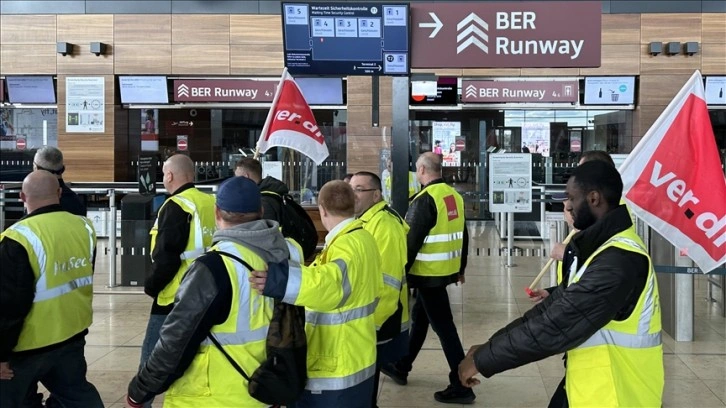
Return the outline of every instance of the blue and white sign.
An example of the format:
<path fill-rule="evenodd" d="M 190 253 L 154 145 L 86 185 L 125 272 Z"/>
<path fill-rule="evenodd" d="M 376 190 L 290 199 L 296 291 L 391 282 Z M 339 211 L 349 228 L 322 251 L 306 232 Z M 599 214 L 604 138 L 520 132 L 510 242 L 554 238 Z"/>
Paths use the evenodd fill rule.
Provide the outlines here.
<path fill-rule="evenodd" d="M 630 105 L 634 103 L 634 97 L 635 79 L 632 75 L 625 77 L 585 77 L 585 93 L 584 104 L 593 105 Z"/>
<path fill-rule="evenodd" d="M 316 3 L 282 3 L 282 9 L 285 64 L 292 75 L 409 75 L 409 8 L 407 4 L 331 3 Z"/>

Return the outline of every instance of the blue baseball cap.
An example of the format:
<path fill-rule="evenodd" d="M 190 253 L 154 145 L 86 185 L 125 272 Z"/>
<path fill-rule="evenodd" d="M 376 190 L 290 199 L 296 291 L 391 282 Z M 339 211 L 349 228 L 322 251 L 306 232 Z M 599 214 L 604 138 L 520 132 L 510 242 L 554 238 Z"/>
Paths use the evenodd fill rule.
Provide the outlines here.
<path fill-rule="evenodd" d="M 216 197 L 216 206 L 222 210 L 237 213 L 255 213 L 260 211 L 261 207 L 261 196 L 259 188 L 256 183 L 247 177 L 237 176 L 224 181 L 219 187 Z"/>

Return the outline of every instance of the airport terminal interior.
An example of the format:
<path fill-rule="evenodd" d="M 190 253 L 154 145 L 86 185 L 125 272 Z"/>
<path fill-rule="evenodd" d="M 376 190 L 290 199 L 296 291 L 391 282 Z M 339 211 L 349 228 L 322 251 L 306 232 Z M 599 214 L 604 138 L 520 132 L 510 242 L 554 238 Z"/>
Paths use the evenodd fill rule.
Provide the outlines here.
<path fill-rule="evenodd" d="M 34 153 L 44 145 L 57 146 L 65 156 L 64 180 L 84 199 L 99 240 L 94 277 L 93 322 L 85 341 L 89 380 L 97 386 L 106 407 L 124 407 L 127 386 L 137 370 L 152 299 L 143 293 L 143 281 L 150 268 L 148 232 L 164 199 L 162 163 L 174 154 L 189 154 L 195 165 L 196 183 L 209 193 L 233 173 L 236 160 L 254 155 L 284 69 L 293 75 L 310 108 L 330 154 L 319 164 L 293 149 L 274 147 L 262 155 L 264 174 L 283 180 L 315 221 L 321 246 L 325 236 L 317 206 L 317 192 L 327 182 L 357 171 L 372 171 L 386 180 L 413 170 L 417 156 L 427 151 L 442 155 L 444 180 L 462 195 L 470 239 L 466 283 L 447 286 L 455 322 L 465 350 L 485 342 L 493 333 L 534 306 L 524 291 L 547 262 L 553 244 L 567 235 L 560 195 L 584 151 L 601 150 L 609 153 L 617 166 L 623 164 L 696 69 L 702 74 L 706 107 L 722 172 L 726 161 L 726 4 L 723 0 L 643 1 L 370 1 L 335 18 L 338 29 L 325 28 L 326 20 L 312 14 L 314 3 L 337 10 L 346 2 L 161 0 L 145 1 L 107 0 L 36 1 L 0 0 L 0 228 L 5 229 L 24 216 L 19 184 L 33 168 Z M 664 321 L 665 407 L 726 407 L 726 267 L 705 275 L 684 254 L 639 220 L 638 232 L 648 245 L 658 277 Z M 477 407 L 545 407 L 565 372 L 562 354 L 485 379 L 475 389 Z M 448 369 L 439 339 L 431 330 L 405 387 L 382 375 L 378 407 L 443 407 L 432 395 L 446 386 Z M 510 249 L 503 214 L 490 206 L 511 199 L 529 206 L 513 216 Z M 518 157 L 518 173 L 492 171 L 499 157 Z M 383 183 L 387 194 L 405 198 L 405 182 Z M 496 175 L 503 188 L 520 188 L 514 196 L 492 191 Z M 569 37 L 549 54 L 536 46 Z M 555 271 L 550 268 L 538 286 L 555 286 Z M 377 31 L 370 21 L 384 21 L 385 31 Z M 357 30 L 344 27 L 355 19 Z M 393 204 L 405 210 L 405 199 Z"/>

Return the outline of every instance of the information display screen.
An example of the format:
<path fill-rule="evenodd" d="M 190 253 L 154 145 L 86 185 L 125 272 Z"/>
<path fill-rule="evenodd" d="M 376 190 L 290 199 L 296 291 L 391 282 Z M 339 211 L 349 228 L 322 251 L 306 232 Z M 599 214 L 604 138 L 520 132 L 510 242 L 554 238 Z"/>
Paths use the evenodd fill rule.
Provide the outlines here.
<path fill-rule="evenodd" d="M 52 76 L 18 76 L 16 77 L 10 76 L 6 78 L 8 97 L 9 103 L 41 103 L 56 104 L 56 97 Z"/>
<path fill-rule="evenodd" d="M 164 104 L 168 103 L 167 81 L 165 76 L 121 76 L 119 79 L 119 84 L 121 100 L 122 104 L 140 104 L 144 103 L 157 104 Z"/>
<path fill-rule="evenodd" d="M 282 3 L 282 15 L 285 64 L 291 74 L 338 75 L 409 75 L 409 4 L 361 3 L 319 3 Z"/>
<path fill-rule="evenodd" d="M 632 75 L 625 77 L 585 77 L 584 104 L 601 105 L 628 105 L 634 103 L 635 87 L 635 79 Z"/>

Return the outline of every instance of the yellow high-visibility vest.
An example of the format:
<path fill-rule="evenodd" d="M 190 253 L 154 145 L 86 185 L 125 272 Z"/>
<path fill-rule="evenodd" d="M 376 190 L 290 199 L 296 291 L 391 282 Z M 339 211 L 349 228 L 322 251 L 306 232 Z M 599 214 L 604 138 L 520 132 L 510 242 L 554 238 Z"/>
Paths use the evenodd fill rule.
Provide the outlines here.
<path fill-rule="evenodd" d="M 163 306 L 172 304 L 184 274 L 195 258 L 203 254 L 212 242 L 212 237 L 216 228 L 215 223 L 215 196 L 202 192 L 195 188 L 190 188 L 178 194 L 174 195 L 167 199 L 160 209 L 160 213 L 168 202 L 172 201 L 181 207 L 183 211 L 189 214 L 191 218 L 191 222 L 189 236 L 185 250 L 181 255 L 182 264 L 171 282 L 158 293 L 157 304 Z M 156 243 L 156 238 L 158 234 L 158 217 L 151 231 L 151 253 L 153 253 Z"/>
<path fill-rule="evenodd" d="M 664 384 L 664 372 L 661 333 L 661 312 L 657 280 L 651 260 L 642 241 L 632 227 L 611 238 L 595 251 L 585 262 L 583 266 L 569 277 L 570 285 L 576 284 L 587 270 L 587 266 L 605 249 L 615 247 L 647 256 L 649 263 L 649 270 L 645 286 L 634 309 L 628 318 L 622 321 L 611 321 L 576 348 L 567 352 L 566 383 L 565 390 L 571 407 L 661 407 Z"/>
<path fill-rule="evenodd" d="M 91 221 L 86 218 L 63 211 L 55 211 L 29 217 L 14 224 L 0 235 L 0 240 L 8 238 L 17 242 L 25 248 L 35 279 L 35 292 L 32 306 L 24 322 L 17 344 L 13 351 L 31 350 L 56 344 L 66 340 L 88 328 L 92 322 L 93 264 L 93 252 L 96 245 L 96 236 Z"/>

